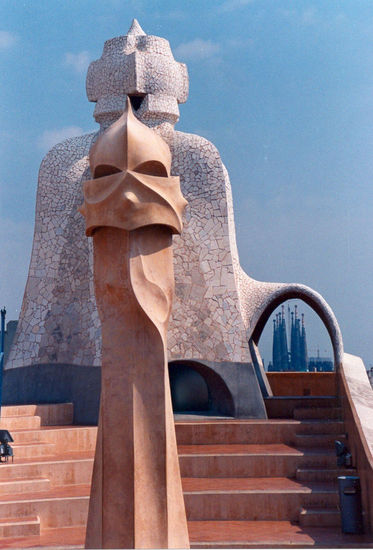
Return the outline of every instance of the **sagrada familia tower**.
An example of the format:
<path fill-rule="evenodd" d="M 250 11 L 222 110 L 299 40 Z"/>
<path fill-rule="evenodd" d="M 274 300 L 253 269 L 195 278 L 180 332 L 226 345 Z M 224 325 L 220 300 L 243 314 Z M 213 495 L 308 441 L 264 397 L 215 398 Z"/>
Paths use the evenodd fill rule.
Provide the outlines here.
<path fill-rule="evenodd" d="M 276 372 L 287 371 L 291 371 L 304 372 L 308 371 L 308 359 L 306 333 L 304 319 L 304 314 L 302 314 L 301 319 L 298 316 L 297 305 L 295 305 L 294 310 L 291 314 L 290 337 L 290 352 L 289 349 L 284 307 L 282 305 L 282 312 L 275 315 L 273 322 L 272 364 L 268 365 L 268 370 Z M 290 307 L 288 307 L 288 312 L 290 317 Z"/>
<path fill-rule="evenodd" d="M 237 250 L 231 189 L 228 173 L 215 146 L 202 137 L 177 131 L 174 127 L 180 117 L 179 108 L 188 99 L 188 74 L 186 65 L 175 60 L 167 40 L 146 34 L 135 19 L 127 34 L 107 41 L 101 57 L 89 65 L 86 83 L 88 100 L 95 103 L 94 117 L 99 126 L 98 132 L 66 140 L 52 148 L 41 164 L 37 195 L 35 229 L 31 261 L 17 332 L 6 367 L 6 382 L 21 402 L 71 400 L 75 403 L 77 418 L 86 421 L 97 415 L 98 385 L 97 371 L 101 363 L 101 328 L 93 287 L 93 264 L 92 243 L 85 236 L 83 219 L 78 210 L 83 201 L 82 184 L 91 178 L 88 156 L 91 147 L 102 133 L 121 116 L 128 97 L 137 119 L 158 134 L 168 145 L 172 155 L 171 174 L 180 177 L 181 191 L 188 203 L 184 217 L 184 231 L 174 238 L 175 297 L 168 332 L 168 362 L 176 367 L 181 364 L 200 374 L 209 386 L 211 409 L 237 417 L 266 418 L 263 396 L 270 392 L 258 350 L 258 341 L 268 318 L 277 306 L 289 298 L 300 298 L 309 304 L 321 317 L 331 337 L 336 363 L 341 361 L 343 349 L 340 331 L 332 310 L 318 293 L 301 284 L 259 282 L 241 269 Z"/>

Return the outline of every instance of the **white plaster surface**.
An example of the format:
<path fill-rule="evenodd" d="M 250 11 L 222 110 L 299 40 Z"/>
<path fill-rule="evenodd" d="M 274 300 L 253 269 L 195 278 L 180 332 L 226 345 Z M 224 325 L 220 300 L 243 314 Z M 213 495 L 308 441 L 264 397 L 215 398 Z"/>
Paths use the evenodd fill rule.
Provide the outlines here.
<path fill-rule="evenodd" d="M 353 403 L 368 447 L 373 459 L 373 391 L 363 362 L 361 358 L 356 356 L 345 353 L 342 367 Z"/>

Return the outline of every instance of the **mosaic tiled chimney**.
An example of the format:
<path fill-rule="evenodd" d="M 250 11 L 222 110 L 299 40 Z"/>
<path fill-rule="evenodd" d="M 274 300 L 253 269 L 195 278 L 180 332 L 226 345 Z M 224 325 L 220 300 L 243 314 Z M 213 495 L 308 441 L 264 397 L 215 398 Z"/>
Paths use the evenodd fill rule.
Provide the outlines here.
<path fill-rule="evenodd" d="M 57 373 L 75 367 L 92 367 L 101 365 L 101 333 L 93 289 L 91 245 L 84 236 L 84 223 L 77 209 L 82 202 L 82 182 L 91 178 L 88 162 L 89 149 L 100 133 L 122 115 L 127 95 L 131 100 L 136 117 L 159 133 L 168 144 L 172 154 L 172 173 L 180 176 L 182 192 L 188 203 L 183 234 L 174 238 L 175 299 L 168 334 L 168 361 L 184 362 L 201 373 L 208 384 L 213 409 L 219 400 L 223 385 L 226 397 L 225 413 L 233 416 L 266 417 L 262 394 L 270 393 L 257 347 L 262 330 L 273 310 L 287 298 L 301 298 L 316 310 L 324 322 L 332 340 L 336 362 L 340 361 L 343 352 L 340 331 L 332 311 L 320 295 L 303 285 L 259 282 L 248 276 L 240 266 L 236 242 L 230 180 L 218 151 L 212 143 L 199 136 L 175 131 L 174 126 L 179 117 L 179 105 L 188 99 L 188 78 L 186 66 L 174 60 L 168 40 L 145 34 L 135 19 L 127 34 L 107 41 L 100 59 L 90 64 L 87 76 L 87 94 L 89 100 L 96 103 L 94 117 L 100 125 L 100 132 L 66 140 L 52 148 L 41 164 L 38 189 L 34 240 L 30 268 L 16 337 L 6 368 L 28 367 L 46 365 Z"/>

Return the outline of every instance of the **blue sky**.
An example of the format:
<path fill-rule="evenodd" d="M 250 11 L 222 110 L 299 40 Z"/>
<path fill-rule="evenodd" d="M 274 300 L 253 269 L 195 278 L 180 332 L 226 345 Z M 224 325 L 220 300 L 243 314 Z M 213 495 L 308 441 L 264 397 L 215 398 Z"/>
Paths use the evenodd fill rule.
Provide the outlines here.
<path fill-rule="evenodd" d="M 101 2 L 90 0 L 0 0 L 0 69 L 3 78 L 0 89 L 0 200 L 1 208 L 0 301 L 8 306 L 9 318 L 18 318 L 31 251 L 38 167 L 46 151 L 58 140 L 95 129 L 92 107 L 85 95 L 85 76 L 88 63 L 101 55 L 104 40 L 126 33 L 133 17 L 137 17 L 145 32 L 169 39 L 176 59 L 188 63 L 191 90 L 187 104 L 180 106 L 181 117 L 177 129 L 205 136 L 217 146 L 230 174 L 234 198 L 238 245 L 242 265 L 250 275 L 260 280 L 304 282 L 319 291 L 333 307 L 342 329 L 346 350 L 362 356 L 367 365 L 373 362 L 372 314 L 373 298 L 373 225 L 372 221 L 373 139 L 373 1 L 367 0 L 201 0 L 197 1 L 111 0 Z"/>

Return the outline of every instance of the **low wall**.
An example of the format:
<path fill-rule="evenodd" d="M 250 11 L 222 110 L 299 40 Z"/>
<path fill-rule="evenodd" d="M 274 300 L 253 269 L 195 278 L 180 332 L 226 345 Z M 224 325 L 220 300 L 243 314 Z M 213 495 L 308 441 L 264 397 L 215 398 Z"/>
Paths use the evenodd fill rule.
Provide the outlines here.
<path fill-rule="evenodd" d="M 358 357 L 344 353 L 344 360 L 339 371 L 341 404 L 348 438 L 347 446 L 353 457 L 353 465 L 357 467 L 361 483 L 365 531 L 373 534 L 373 391 L 369 381 L 363 361 Z"/>
<path fill-rule="evenodd" d="M 337 378 L 335 372 L 327 372 L 323 373 L 315 372 L 266 372 L 267 378 L 274 396 L 329 396 L 336 395 L 337 391 Z"/>
<path fill-rule="evenodd" d="M 74 424 L 88 424 L 97 425 L 98 421 L 99 402 L 101 382 L 101 367 L 80 366 L 65 364 L 52 365 L 44 364 L 3 370 L 3 386 L 2 405 L 9 405 L 65 403 L 70 402 L 74 404 Z"/>
<path fill-rule="evenodd" d="M 74 404 L 74 423 L 97 425 L 98 420 L 101 380 L 101 367 L 81 366 L 66 364 L 42 364 L 4 370 L 2 405 L 65 403 L 70 402 Z M 232 397 L 233 405 L 232 410 L 224 413 L 239 418 L 266 418 L 266 410 L 252 363 L 214 362 L 197 360 L 177 361 L 190 365 L 204 377 L 211 391 L 212 397 L 218 402 L 222 396 L 221 391 L 223 384 Z"/>

